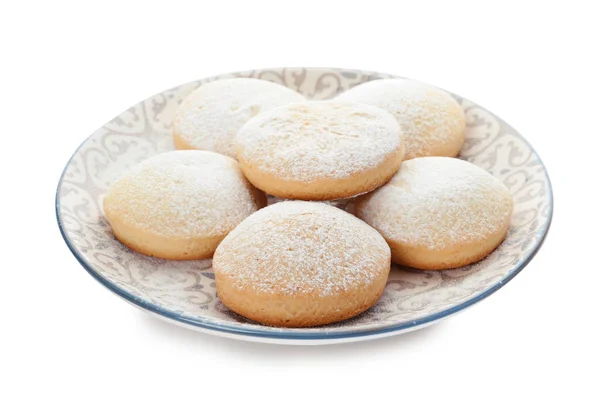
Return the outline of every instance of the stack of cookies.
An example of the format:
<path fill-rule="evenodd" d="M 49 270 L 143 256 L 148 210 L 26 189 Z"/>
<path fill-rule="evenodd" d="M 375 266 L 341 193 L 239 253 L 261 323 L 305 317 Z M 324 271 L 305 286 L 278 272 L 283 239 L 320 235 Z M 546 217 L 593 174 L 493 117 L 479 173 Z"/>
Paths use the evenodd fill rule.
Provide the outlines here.
<path fill-rule="evenodd" d="M 426 84 L 404 79 L 386 79 L 363 83 L 328 101 L 308 101 L 299 93 L 274 83 L 255 79 L 237 78 L 205 83 L 181 103 L 173 121 L 173 139 L 177 150 L 153 156 L 124 173 L 109 189 L 104 200 L 104 211 L 118 240 L 145 255 L 176 260 L 188 260 L 212 257 L 218 296 L 226 307 L 254 321 L 275 326 L 308 327 L 349 319 L 371 307 L 383 293 L 392 262 L 420 269 L 441 269 L 462 267 L 485 257 L 505 239 L 512 212 L 512 197 L 504 185 L 485 170 L 456 158 L 465 140 L 465 115 L 456 100 L 446 92 Z M 326 200 L 350 199 L 345 210 L 329 205 Z M 267 206 L 267 194 L 285 200 Z"/>

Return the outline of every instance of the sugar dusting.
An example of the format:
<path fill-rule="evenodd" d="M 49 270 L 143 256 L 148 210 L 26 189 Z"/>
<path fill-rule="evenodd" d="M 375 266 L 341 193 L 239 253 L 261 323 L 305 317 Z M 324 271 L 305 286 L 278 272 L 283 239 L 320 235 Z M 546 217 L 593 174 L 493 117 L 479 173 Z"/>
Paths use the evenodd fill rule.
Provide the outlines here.
<path fill-rule="evenodd" d="M 300 201 L 285 201 L 265 208 L 247 218 L 225 238 L 215 253 L 213 267 L 217 273 L 225 274 L 240 289 L 249 288 L 259 292 L 272 294 L 330 296 L 367 286 L 389 266 L 380 260 L 390 258 L 390 250 L 383 238 L 371 227 L 348 213 L 326 204 Z"/>
<path fill-rule="evenodd" d="M 399 171 L 389 182 L 356 204 L 356 214 L 380 232 L 386 238 L 403 243 L 419 244 L 433 250 L 459 243 L 464 243 L 485 238 L 499 229 L 512 211 L 512 198 L 507 188 L 497 179 L 481 168 L 462 160 L 443 157 L 424 157 L 403 162 Z"/>
<path fill-rule="evenodd" d="M 170 237 L 188 237 L 222 235 L 227 233 L 240 223 L 246 217 L 257 210 L 249 184 L 243 176 L 237 161 L 213 152 L 188 150 L 163 153 L 142 162 L 123 174 L 109 189 L 104 201 L 105 209 L 130 224 L 137 227 Z"/>
<path fill-rule="evenodd" d="M 284 86 L 263 80 L 246 78 L 233 78 L 220 80 L 204 84 L 185 99 L 177 110 L 174 120 L 174 131 L 195 148 L 214 151 L 235 158 L 235 151 L 234 138 L 240 128 L 251 118 L 262 112 L 278 106 L 296 102 L 307 101 L 302 95 Z"/>
<path fill-rule="evenodd" d="M 321 179 L 329 179 L 344 178 L 379 166 L 389 154 L 399 150 L 403 140 L 398 123 L 392 115 L 385 111 L 372 106 L 342 102 L 317 101 L 279 107 L 264 113 L 251 120 L 242 128 L 237 137 L 240 156 L 247 160 L 256 168 L 264 172 L 276 175 L 286 180 L 309 181 Z"/>
<path fill-rule="evenodd" d="M 411 158 L 430 155 L 432 150 L 451 141 L 453 135 L 465 130 L 465 118 L 456 100 L 446 92 L 424 83 L 406 79 L 381 79 L 359 85 L 337 96 L 335 100 L 344 101 L 351 101 L 368 104 L 379 107 L 393 114 L 397 119 L 405 136 L 406 158 Z"/>

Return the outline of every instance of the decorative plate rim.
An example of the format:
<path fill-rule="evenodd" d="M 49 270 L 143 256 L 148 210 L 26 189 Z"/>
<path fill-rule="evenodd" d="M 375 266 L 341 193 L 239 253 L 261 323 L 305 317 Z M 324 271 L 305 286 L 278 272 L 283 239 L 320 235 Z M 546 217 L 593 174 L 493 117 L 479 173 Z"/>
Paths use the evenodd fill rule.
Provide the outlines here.
<path fill-rule="evenodd" d="M 435 312 L 427 316 L 393 324 L 385 327 L 370 327 L 365 329 L 340 332 L 327 332 L 296 329 L 292 330 L 270 331 L 261 330 L 261 326 L 253 326 L 243 327 L 232 324 L 178 314 L 163 307 L 145 300 L 121 288 L 94 270 L 77 248 L 70 240 L 64 228 L 60 210 L 60 190 L 67 170 L 73 159 L 92 136 L 95 132 L 85 139 L 77 148 L 67 162 L 59 179 L 55 196 L 55 210 L 58 226 L 62 237 L 70 251 L 85 270 L 98 282 L 116 295 L 148 312 L 157 314 L 162 317 L 192 327 L 206 329 L 215 333 L 221 332 L 247 337 L 286 340 L 317 341 L 376 336 L 417 329 L 462 311 L 486 298 L 501 288 L 523 270 L 535 256 L 542 246 L 548 234 L 553 217 L 554 201 L 552 186 L 548 171 L 539 155 L 526 138 L 519 134 L 520 139 L 524 141 L 536 157 L 543 170 L 544 178 L 547 184 L 548 216 L 543 226 L 538 229 L 541 234 L 535 245 L 523 257 L 513 270 L 498 282 L 475 296 L 447 309 Z M 339 71 L 355 70 L 365 73 L 378 73 L 374 71 L 347 68 L 316 67 L 303 68 L 309 70 L 321 70 L 325 69 Z M 500 121 L 510 127 L 507 123 L 492 112 L 487 111 Z M 208 77 L 207 79 L 217 78 L 228 73 Z M 255 71 L 250 69 L 239 73 Z M 265 70 L 264 67 L 257 70 Z"/>

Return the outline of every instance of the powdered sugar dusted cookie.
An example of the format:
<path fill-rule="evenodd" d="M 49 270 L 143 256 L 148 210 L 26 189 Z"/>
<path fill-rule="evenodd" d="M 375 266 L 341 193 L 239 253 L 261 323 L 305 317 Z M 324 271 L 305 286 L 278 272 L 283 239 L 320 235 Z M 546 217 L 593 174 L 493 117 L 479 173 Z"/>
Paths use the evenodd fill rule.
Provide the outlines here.
<path fill-rule="evenodd" d="M 245 175 L 255 186 L 275 196 L 307 200 L 325 200 L 349 197 L 372 190 L 386 182 L 398 170 L 404 154 L 403 137 L 398 123 L 390 113 L 372 106 L 345 102 L 318 101 L 293 104 L 272 109 L 252 119 L 242 128 L 237 136 L 238 159 Z"/>
<path fill-rule="evenodd" d="M 230 309 L 250 319 L 269 325 L 293 327 L 305 327 L 325 324 L 346 319 L 361 313 L 373 305 L 381 295 L 386 284 L 390 268 L 390 249 L 379 233 L 359 219 L 337 208 L 317 202 L 287 201 L 269 206 L 250 216 L 228 235 L 218 247 L 213 258 L 213 266 L 219 298 Z"/>
<path fill-rule="evenodd" d="M 382 79 L 361 84 L 337 96 L 336 101 L 351 101 L 373 105 L 386 110 L 395 116 L 402 128 L 405 138 L 406 160 L 418 157 L 433 156 L 443 156 L 454 157 L 459 153 L 465 139 L 466 121 L 463 110 L 453 97 L 442 90 L 421 82 L 405 79 Z"/>
<path fill-rule="evenodd" d="M 213 152 L 189 150 L 163 153 L 142 162 L 123 174 L 109 189 L 103 203 L 105 213 L 115 236 L 128 247 L 147 255 L 170 259 L 194 259 L 210 257 L 222 239 L 245 218 L 267 204 L 265 194 L 252 187 L 244 177 L 236 160 Z"/>
<path fill-rule="evenodd" d="M 176 148 L 181 149 L 194 149 L 209 150 L 235 158 L 234 138 L 240 128 L 251 118 L 274 107 L 291 103 L 307 101 L 302 95 L 284 86 L 263 80 L 246 78 L 234 78 L 219 80 L 204 84 L 188 96 L 178 108 L 173 123 L 173 135 Z"/>
<path fill-rule="evenodd" d="M 506 237 L 514 201 L 507 188 L 496 178 L 481 168 L 460 159 L 441 157 L 424 157 L 403 162 L 399 171 L 387 184 L 373 192 L 358 198 L 355 204 L 355 214 L 380 232 L 391 246 L 393 262 L 423 269 L 439 269 L 460 267 L 482 259 L 495 249 Z"/>

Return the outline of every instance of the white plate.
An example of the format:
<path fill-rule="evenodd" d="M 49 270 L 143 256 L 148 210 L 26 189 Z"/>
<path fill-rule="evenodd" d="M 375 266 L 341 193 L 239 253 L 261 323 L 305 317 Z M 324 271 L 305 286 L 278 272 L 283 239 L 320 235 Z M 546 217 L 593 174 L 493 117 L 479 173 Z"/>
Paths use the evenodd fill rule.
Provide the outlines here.
<path fill-rule="evenodd" d="M 541 160 L 526 140 L 510 126 L 487 110 L 456 95 L 467 116 L 467 138 L 460 157 L 482 167 L 502 180 L 514 196 L 515 206 L 508 235 L 503 244 L 484 260 L 461 269 L 442 271 L 421 271 L 393 266 L 384 294 L 372 309 L 347 321 L 317 328 L 276 328 L 259 325 L 229 311 L 217 298 L 210 260 L 196 261 L 168 261 L 144 256 L 127 248 L 115 239 L 101 210 L 101 200 L 109 184 L 125 169 L 155 154 L 173 149 L 170 127 L 173 114 L 179 102 L 190 92 L 205 82 L 230 77 L 252 77 L 276 82 L 296 90 L 311 99 L 327 99 L 353 86 L 369 80 L 393 77 L 386 74 L 364 71 L 324 68 L 281 68 L 227 74 L 190 83 L 162 92 L 128 109 L 91 135 L 76 151 L 67 164 L 59 182 L 56 199 L 57 219 L 65 241 L 81 265 L 103 285 L 135 306 L 176 324 L 214 334 L 253 341 L 301 344 L 316 344 L 363 340 L 393 335 L 424 327 L 465 309 L 495 292 L 521 271 L 538 251 L 549 228 L 552 214 L 552 194 L 550 182 Z"/>

